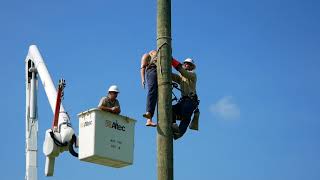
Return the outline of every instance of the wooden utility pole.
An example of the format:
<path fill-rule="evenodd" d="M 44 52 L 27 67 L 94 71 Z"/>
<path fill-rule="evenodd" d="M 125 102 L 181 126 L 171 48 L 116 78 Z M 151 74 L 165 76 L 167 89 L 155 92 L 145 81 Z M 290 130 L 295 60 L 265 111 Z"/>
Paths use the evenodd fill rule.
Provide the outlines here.
<path fill-rule="evenodd" d="M 172 71 L 171 64 L 172 57 L 171 40 L 171 0 L 157 0 L 157 49 L 159 50 L 158 55 L 157 67 L 158 89 L 158 110 L 157 143 L 157 160 L 158 180 L 173 180 L 173 148 L 172 125 L 172 90 L 171 83 L 172 79 L 171 75 Z"/>

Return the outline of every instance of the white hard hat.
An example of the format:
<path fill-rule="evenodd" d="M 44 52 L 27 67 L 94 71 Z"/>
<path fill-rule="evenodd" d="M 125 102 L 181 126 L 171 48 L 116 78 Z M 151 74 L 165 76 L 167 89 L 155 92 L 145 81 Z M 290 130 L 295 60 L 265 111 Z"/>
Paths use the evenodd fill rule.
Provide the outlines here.
<path fill-rule="evenodd" d="M 119 93 L 120 92 L 118 87 L 116 85 L 112 85 L 110 86 L 108 91 L 111 92 L 115 92 Z"/>
<path fill-rule="evenodd" d="M 184 60 L 184 63 L 191 63 L 194 67 L 195 69 L 196 66 L 194 62 L 191 58 L 188 58 Z"/>

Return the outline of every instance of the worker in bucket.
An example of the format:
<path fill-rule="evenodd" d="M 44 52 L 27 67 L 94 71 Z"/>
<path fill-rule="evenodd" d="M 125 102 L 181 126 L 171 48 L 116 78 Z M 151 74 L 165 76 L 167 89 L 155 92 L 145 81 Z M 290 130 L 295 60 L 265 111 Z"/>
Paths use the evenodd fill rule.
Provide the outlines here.
<path fill-rule="evenodd" d="M 120 114 L 121 110 L 120 108 L 120 104 L 118 100 L 117 99 L 118 93 L 120 92 L 118 87 L 115 85 L 111 85 L 108 91 L 108 95 L 105 97 L 101 98 L 100 102 L 99 103 L 98 108 L 104 111 L 110 112 L 116 114 Z"/>
<path fill-rule="evenodd" d="M 182 65 L 180 62 L 173 58 L 172 62 L 172 66 L 181 74 L 172 73 L 172 80 L 180 85 L 181 93 L 181 97 L 178 102 L 178 103 L 172 106 L 172 119 L 173 123 L 172 126 L 173 132 L 173 136 L 175 140 L 183 136 L 187 129 L 190 123 L 193 112 L 197 109 L 199 103 L 196 91 L 196 87 L 197 77 L 195 70 L 196 66 L 194 62 L 191 58 L 187 58 Z M 181 120 L 179 127 L 176 121 L 177 119 Z"/>
<path fill-rule="evenodd" d="M 143 114 L 143 117 L 147 119 L 146 126 L 154 127 L 158 126 L 154 123 L 152 119 L 154 115 L 155 109 L 157 103 L 158 95 L 157 74 L 157 68 L 156 64 L 157 58 L 157 53 L 154 49 L 148 53 L 144 54 L 141 59 L 141 67 L 140 71 L 142 87 L 145 88 L 145 84 L 147 83 L 148 93 L 147 91 L 146 109 L 146 113 Z M 146 77 L 146 82 L 145 80 Z"/>

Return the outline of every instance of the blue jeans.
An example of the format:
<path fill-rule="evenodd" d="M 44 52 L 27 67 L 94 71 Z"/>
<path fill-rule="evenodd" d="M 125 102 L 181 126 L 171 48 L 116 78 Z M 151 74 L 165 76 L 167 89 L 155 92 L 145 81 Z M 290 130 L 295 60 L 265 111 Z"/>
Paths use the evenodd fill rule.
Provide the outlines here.
<path fill-rule="evenodd" d="M 156 67 L 151 67 L 146 70 L 146 77 L 148 90 L 147 97 L 146 108 L 146 112 L 152 113 L 151 114 L 152 118 L 153 117 L 158 98 L 158 89 L 157 76 L 157 72 Z"/>
<path fill-rule="evenodd" d="M 197 107 L 197 102 L 196 102 L 190 98 L 182 98 L 178 103 L 172 106 L 172 112 L 173 114 L 172 119 L 173 123 L 176 123 L 176 119 L 179 118 L 181 121 L 179 125 L 179 129 L 180 137 L 186 132 L 191 120 L 192 115 L 194 111 Z"/>

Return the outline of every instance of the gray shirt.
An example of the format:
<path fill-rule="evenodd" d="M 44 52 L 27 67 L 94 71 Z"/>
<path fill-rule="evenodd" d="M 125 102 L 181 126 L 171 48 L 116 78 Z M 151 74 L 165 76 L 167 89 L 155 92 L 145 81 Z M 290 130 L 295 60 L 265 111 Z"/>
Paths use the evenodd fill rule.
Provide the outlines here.
<path fill-rule="evenodd" d="M 102 97 L 98 105 L 98 107 L 102 106 L 111 108 L 113 107 L 117 107 L 117 105 L 120 109 L 120 105 L 118 100 L 116 98 L 115 101 L 112 101 L 108 98 L 110 97 Z"/>

